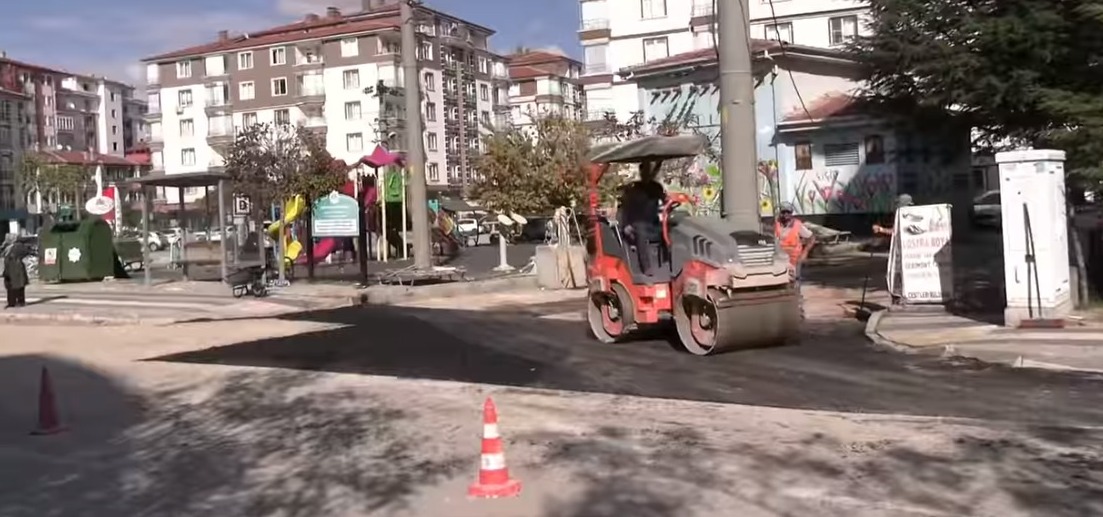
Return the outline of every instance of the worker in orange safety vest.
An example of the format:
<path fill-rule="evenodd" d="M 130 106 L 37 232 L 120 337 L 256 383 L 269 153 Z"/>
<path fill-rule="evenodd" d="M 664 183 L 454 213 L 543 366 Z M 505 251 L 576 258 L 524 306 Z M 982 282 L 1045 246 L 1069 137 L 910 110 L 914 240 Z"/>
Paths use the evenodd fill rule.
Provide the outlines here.
<path fill-rule="evenodd" d="M 780 205 L 778 216 L 775 222 L 775 236 L 780 247 L 790 258 L 791 271 L 794 277 L 798 295 L 800 297 L 802 263 L 807 259 L 809 253 L 815 244 L 815 237 L 811 230 L 801 221 L 794 217 L 794 208 L 792 203 L 784 202 Z M 803 301 L 801 297 L 801 312 L 803 317 Z"/>

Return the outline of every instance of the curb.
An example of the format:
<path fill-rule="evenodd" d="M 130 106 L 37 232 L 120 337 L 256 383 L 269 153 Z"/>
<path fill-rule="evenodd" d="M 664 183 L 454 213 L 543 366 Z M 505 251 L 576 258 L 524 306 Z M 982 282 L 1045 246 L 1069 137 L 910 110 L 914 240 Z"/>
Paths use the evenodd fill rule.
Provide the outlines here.
<path fill-rule="evenodd" d="M 416 286 L 374 285 L 349 298 L 350 305 L 393 305 L 403 302 L 415 301 L 427 299 L 491 293 L 539 288 L 536 275 L 524 275 L 510 277 Z"/>
<path fill-rule="evenodd" d="M 173 318 L 147 318 L 129 317 L 95 316 L 84 315 L 77 313 L 55 313 L 57 314 L 22 312 L 2 312 L 0 316 L 0 323 L 28 324 L 43 323 L 75 324 L 93 326 L 122 326 L 145 325 L 153 326 L 162 325 L 170 325 L 181 321 Z"/>
<path fill-rule="evenodd" d="M 866 323 L 865 335 L 876 347 L 913 356 L 938 356 L 944 358 L 967 358 L 976 360 L 988 365 L 997 365 L 1014 368 L 1025 368 L 1043 370 L 1099 374 L 1103 374 L 1103 370 L 1091 368 L 1084 368 L 1056 363 L 1051 363 L 1033 360 L 1012 352 L 1006 353 L 988 351 L 968 353 L 963 353 L 953 344 L 947 344 L 940 347 L 916 347 L 886 338 L 879 333 L 878 327 L 882 318 L 889 310 L 885 309 L 873 313 Z"/>
<path fill-rule="evenodd" d="M 889 309 L 883 309 L 872 313 L 866 323 L 865 332 L 866 336 L 876 347 L 900 353 L 911 355 L 943 355 L 943 353 L 936 353 L 926 348 L 915 347 L 883 337 L 878 331 L 878 327 L 883 316 L 889 312 Z"/>

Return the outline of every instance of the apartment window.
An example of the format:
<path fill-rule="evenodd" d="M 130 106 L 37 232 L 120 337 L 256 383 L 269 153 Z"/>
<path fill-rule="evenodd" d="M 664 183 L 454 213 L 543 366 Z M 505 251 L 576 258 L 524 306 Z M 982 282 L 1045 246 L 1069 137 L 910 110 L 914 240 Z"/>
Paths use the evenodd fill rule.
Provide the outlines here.
<path fill-rule="evenodd" d="M 829 19 L 829 23 L 830 45 L 841 45 L 857 35 L 858 23 L 858 18 L 854 15 L 847 16 L 835 17 Z"/>
<path fill-rule="evenodd" d="M 115 125 L 114 124 L 111 128 L 112 135 L 117 135 L 117 131 L 118 127 Z"/>
<path fill-rule="evenodd" d="M 291 120 L 290 111 L 287 109 L 279 109 L 274 111 L 274 116 L 275 124 L 280 125 L 291 125 Z"/>
<path fill-rule="evenodd" d="M 489 89 L 488 85 L 482 84 L 479 87 L 479 96 L 482 101 L 489 101 Z"/>
<path fill-rule="evenodd" d="M 75 122 L 73 118 L 68 116 L 59 116 L 57 119 L 57 125 L 59 130 L 63 130 L 72 131 L 75 126 Z M 0 135 L 0 140 L 6 141 L 8 140 Z M 8 128 L 0 128 L 1 131 Z"/>
<path fill-rule="evenodd" d="M 257 113 L 243 113 L 242 118 L 242 125 L 247 128 L 254 126 L 258 124 L 258 117 Z"/>
<path fill-rule="evenodd" d="M 427 168 L 428 176 L 429 180 L 433 182 L 439 182 L 439 165 L 436 163 L 429 163 Z"/>
<path fill-rule="evenodd" d="M 190 137 L 194 136 L 194 123 L 193 119 L 184 119 L 179 121 L 179 133 L 181 137 Z"/>
<path fill-rule="evenodd" d="M 239 100 L 251 100 L 255 98 L 255 83 L 251 81 L 247 81 L 239 84 Z"/>
<path fill-rule="evenodd" d="M 270 50 L 271 64 L 272 66 L 285 65 L 286 63 L 286 51 L 285 47 L 277 47 Z"/>
<path fill-rule="evenodd" d="M 482 124 L 489 126 L 491 123 L 490 115 L 489 111 L 483 111 L 480 113 Z"/>
<path fill-rule="evenodd" d="M 885 160 L 883 138 L 877 134 L 865 137 L 864 141 L 865 163 L 870 165 L 879 164 L 883 164 Z"/>
<path fill-rule="evenodd" d="M 362 133 L 353 133 L 347 135 L 346 140 L 347 150 L 350 152 L 359 152 L 363 150 L 363 137 Z"/>
<path fill-rule="evenodd" d="M 196 165 L 196 150 L 193 148 L 187 148 L 181 150 L 181 164 L 184 166 L 192 166 Z"/>
<path fill-rule="evenodd" d="M 641 10 L 641 19 L 649 19 L 662 18 L 667 16 L 667 11 L 666 0 L 640 0 Z"/>
<path fill-rule="evenodd" d="M 193 106 L 193 99 L 192 90 L 187 89 L 185 90 L 180 90 L 178 93 L 178 107 L 183 108 L 187 108 Z"/>
<path fill-rule="evenodd" d="M 438 151 L 438 135 L 435 133 L 429 132 L 431 133 L 427 133 L 427 141 L 426 145 L 428 151 Z"/>
<path fill-rule="evenodd" d="M 661 37 L 657 38 L 643 39 L 644 61 L 648 62 L 669 57 L 668 39 L 665 37 Z"/>
<path fill-rule="evenodd" d="M 826 167 L 832 167 L 858 165 L 860 163 L 859 150 L 859 144 L 856 142 L 853 143 L 829 144 L 824 145 L 824 163 Z"/>
<path fill-rule="evenodd" d="M 601 45 L 589 45 L 584 48 L 585 72 L 588 74 L 607 73 L 608 69 L 607 60 L 608 46 L 606 43 Z"/>
<path fill-rule="evenodd" d="M 277 78 L 272 80 L 272 96 L 286 96 L 288 93 L 288 87 L 286 78 Z"/>
<path fill-rule="evenodd" d="M 420 60 L 432 60 L 434 56 L 433 49 L 433 45 L 429 42 L 421 42 L 417 48 L 417 53 L 416 57 Z"/>
<path fill-rule="evenodd" d="M 428 102 L 425 109 L 426 111 L 425 116 L 426 120 L 431 122 L 437 120 L 436 115 L 436 104 L 432 102 Z"/>
<path fill-rule="evenodd" d="M 349 90 L 360 89 L 360 83 L 358 70 L 347 70 L 342 73 L 344 89 Z"/>
<path fill-rule="evenodd" d="M 252 69 L 254 64 L 253 61 L 253 53 L 250 51 L 238 53 L 238 70 L 245 70 Z"/>
<path fill-rule="evenodd" d="M 353 57 L 358 56 L 358 42 L 357 38 L 347 38 L 341 40 L 340 45 L 342 57 Z"/>
<path fill-rule="evenodd" d="M 190 78 L 192 74 L 192 70 L 191 61 L 181 61 L 176 63 L 176 74 L 177 78 Z"/>
<path fill-rule="evenodd" d="M 813 167 L 812 146 L 810 142 L 800 142 L 795 144 L 794 150 L 796 170 L 803 171 L 812 170 Z"/>
<path fill-rule="evenodd" d="M 765 39 L 775 41 L 779 41 L 791 44 L 794 42 L 793 35 L 793 27 L 792 23 L 780 23 L 778 24 L 770 24 L 765 26 Z"/>
<path fill-rule="evenodd" d="M 112 145 L 112 150 L 117 152 L 118 150 L 118 144 L 117 142 L 113 142 Z"/>
<path fill-rule="evenodd" d="M 117 111 L 116 109 L 112 109 L 110 113 L 112 119 L 117 118 Z"/>
<path fill-rule="evenodd" d="M 358 100 L 353 102 L 348 102 L 344 104 L 345 119 L 351 121 L 359 121 L 362 117 L 362 111 L 361 104 Z"/>
<path fill-rule="evenodd" d="M 424 82 L 425 90 L 430 92 L 435 91 L 435 77 L 431 72 L 426 72 L 423 77 Z"/>

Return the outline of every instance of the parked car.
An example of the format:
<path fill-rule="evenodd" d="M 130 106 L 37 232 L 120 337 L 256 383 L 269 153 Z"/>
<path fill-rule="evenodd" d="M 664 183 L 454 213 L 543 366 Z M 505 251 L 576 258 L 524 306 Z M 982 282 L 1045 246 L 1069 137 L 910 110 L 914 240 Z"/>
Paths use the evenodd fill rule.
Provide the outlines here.
<path fill-rule="evenodd" d="M 1000 191 L 994 190 L 983 193 L 975 198 L 970 209 L 970 220 L 973 225 L 980 227 L 989 227 L 1002 228 L 1001 201 L 1001 196 Z"/>
<path fill-rule="evenodd" d="M 167 236 L 158 232 L 150 231 L 146 240 L 149 251 L 153 252 L 167 249 L 170 243 L 170 238 Z M 122 230 L 119 235 L 119 240 L 143 240 L 141 230 Z"/>

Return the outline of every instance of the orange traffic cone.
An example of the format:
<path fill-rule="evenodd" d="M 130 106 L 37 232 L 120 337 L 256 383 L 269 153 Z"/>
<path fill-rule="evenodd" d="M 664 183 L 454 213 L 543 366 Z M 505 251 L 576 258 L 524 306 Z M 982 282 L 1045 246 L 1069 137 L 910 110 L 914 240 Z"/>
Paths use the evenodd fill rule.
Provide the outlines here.
<path fill-rule="evenodd" d="M 505 461 L 504 451 L 498 427 L 496 409 L 492 399 L 488 397 L 484 405 L 484 415 L 481 463 L 477 482 L 469 487 L 468 496 L 479 498 L 496 498 L 517 496 L 521 490 L 521 481 L 511 479 Z"/>
<path fill-rule="evenodd" d="M 65 428 L 60 423 L 55 396 L 50 376 L 47 369 L 43 367 L 41 373 L 38 415 L 38 421 L 36 429 L 30 434 L 35 435 L 50 435 L 62 432 Z"/>

